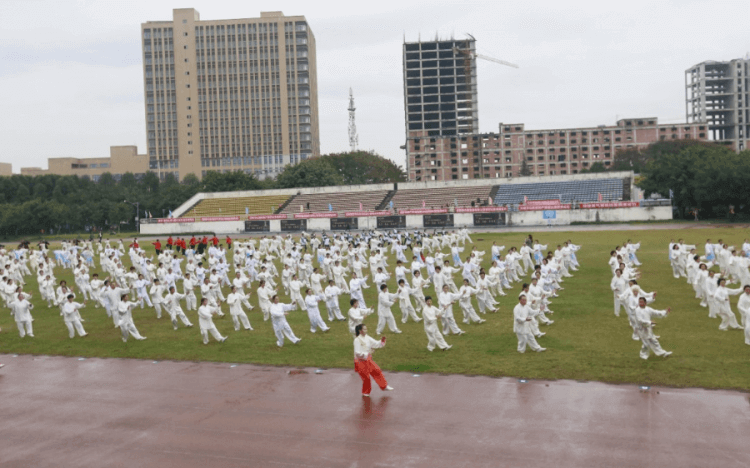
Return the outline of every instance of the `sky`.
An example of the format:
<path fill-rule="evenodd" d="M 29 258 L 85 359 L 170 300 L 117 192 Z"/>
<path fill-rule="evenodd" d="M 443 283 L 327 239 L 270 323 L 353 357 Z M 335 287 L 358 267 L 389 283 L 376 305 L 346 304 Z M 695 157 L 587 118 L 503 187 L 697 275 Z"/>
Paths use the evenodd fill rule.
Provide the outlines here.
<path fill-rule="evenodd" d="M 160 0 L 0 0 L 0 130 L 0 162 L 12 162 L 14 173 L 27 166 L 47 167 L 49 157 L 107 157 L 111 145 L 138 145 L 140 154 L 146 152 L 140 24 L 147 21 L 171 20 L 173 8 L 196 8 L 204 20 L 258 17 L 261 11 L 282 11 L 287 15 L 305 15 L 316 39 L 321 150 L 323 154 L 348 150 L 348 91 L 353 87 L 360 149 L 373 150 L 403 166 L 404 120 L 402 42 L 474 35 L 479 53 L 518 64 L 519 70 L 482 60 L 478 62 L 479 119 L 481 132 L 497 132 L 499 123 L 525 123 L 528 130 L 613 124 L 617 118 L 658 117 L 661 122 L 684 122 L 685 114 L 684 70 L 706 60 L 732 60 L 750 52 L 749 1 L 647 1 L 610 2 L 412 1 L 347 2 L 196 0 L 186 4 Z"/>

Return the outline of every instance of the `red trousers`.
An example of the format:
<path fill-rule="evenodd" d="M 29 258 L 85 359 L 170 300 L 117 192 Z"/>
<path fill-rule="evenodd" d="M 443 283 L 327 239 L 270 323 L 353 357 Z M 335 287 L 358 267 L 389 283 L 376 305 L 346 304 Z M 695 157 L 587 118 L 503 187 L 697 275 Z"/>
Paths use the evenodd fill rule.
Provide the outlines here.
<path fill-rule="evenodd" d="M 384 390 L 387 386 L 387 382 L 381 370 L 377 364 L 373 362 L 371 356 L 368 356 L 367 361 L 359 360 L 355 360 L 355 371 L 359 374 L 363 381 L 362 392 L 364 394 L 371 394 L 371 385 L 370 376 L 374 379 L 379 387 Z"/>

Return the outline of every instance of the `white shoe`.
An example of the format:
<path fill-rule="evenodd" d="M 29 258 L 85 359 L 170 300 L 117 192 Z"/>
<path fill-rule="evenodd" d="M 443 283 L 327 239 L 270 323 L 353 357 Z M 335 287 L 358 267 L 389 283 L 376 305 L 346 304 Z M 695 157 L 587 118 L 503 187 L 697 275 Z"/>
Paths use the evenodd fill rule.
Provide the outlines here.
<path fill-rule="evenodd" d="M 393 387 L 389 386 L 388 386 L 384 389 L 382 390 L 385 391 L 393 391 L 394 389 Z"/>
<path fill-rule="evenodd" d="M 443 350 L 446 351 L 452 348 L 452 345 L 449 345 Z"/>
<path fill-rule="evenodd" d="M 537 352 L 543 352 L 547 350 L 547 348 L 540 348 L 535 351 Z"/>
<path fill-rule="evenodd" d="M 370 397 L 370 394 L 362 394 L 363 397 Z"/>
<path fill-rule="evenodd" d="M 666 352 L 665 352 L 663 356 L 663 357 L 667 357 L 671 355 L 673 353 L 670 351 Z"/>

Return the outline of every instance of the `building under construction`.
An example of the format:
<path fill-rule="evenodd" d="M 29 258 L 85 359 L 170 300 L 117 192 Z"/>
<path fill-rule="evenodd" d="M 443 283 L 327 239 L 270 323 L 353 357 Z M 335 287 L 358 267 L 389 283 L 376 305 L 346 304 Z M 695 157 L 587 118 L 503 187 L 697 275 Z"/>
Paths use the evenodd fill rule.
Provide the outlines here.
<path fill-rule="evenodd" d="M 406 119 L 406 138 L 441 136 L 473 133 L 478 131 L 477 89 L 476 84 L 476 61 L 466 60 L 467 54 L 475 54 L 475 43 L 474 39 L 458 40 L 451 40 L 441 41 L 403 43 L 404 92 Z"/>
<path fill-rule="evenodd" d="M 730 146 L 736 151 L 742 151 L 748 148 L 750 141 L 750 77 L 750 57 L 723 62 L 711 61 L 702 62 L 685 71 L 686 99 L 686 113 L 688 122 L 704 122 L 708 127 L 710 139 Z"/>

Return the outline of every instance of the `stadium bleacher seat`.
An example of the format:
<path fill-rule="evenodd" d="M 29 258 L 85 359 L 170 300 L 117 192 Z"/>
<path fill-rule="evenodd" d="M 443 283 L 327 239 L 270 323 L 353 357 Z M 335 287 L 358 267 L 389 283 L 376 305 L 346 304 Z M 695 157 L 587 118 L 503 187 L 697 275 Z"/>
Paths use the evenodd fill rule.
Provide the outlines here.
<path fill-rule="evenodd" d="M 360 211 L 360 202 L 362 205 L 362 209 L 372 211 L 380 204 L 389 192 L 385 190 L 369 191 L 330 193 L 318 193 L 297 195 L 288 206 L 283 209 L 281 213 L 288 214 L 298 213 L 302 211 L 307 212 L 328 212 L 330 204 L 333 211 L 339 212 L 356 211 Z"/>
<path fill-rule="evenodd" d="M 237 198 L 211 198 L 202 200 L 182 216 L 188 218 L 213 217 L 226 216 L 238 216 L 245 215 L 247 210 L 247 214 L 271 214 L 290 198 L 287 194 L 278 196 L 241 197 Z"/>
<path fill-rule="evenodd" d="M 486 186 L 479 186 L 461 187 L 459 186 L 433 189 L 416 189 L 398 190 L 394 195 L 392 199 L 394 208 L 398 210 L 405 209 L 416 209 L 424 207 L 429 208 L 445 208 L 449 206 L 465 207 L 470 206 L 472 202 L 476 203 L 479 198 L 479 205 L 484 204 L 488 201 L 492 187 L 490 184 Z"/>
<path fill-rule="evenodd" d="M 596 180 L 589 180 L 525 184 L 499 184 L 495 199 L 495 205 L 516 204 L 524 203 L 524 196 L 529 200 L 547 200 L 560 199 L 562 203 L 581 202 L 586 203 L 598 201 L 600 193 L 604 202 L 622 200 L 623 194 L 623 179 L 600 179 Z"/>

